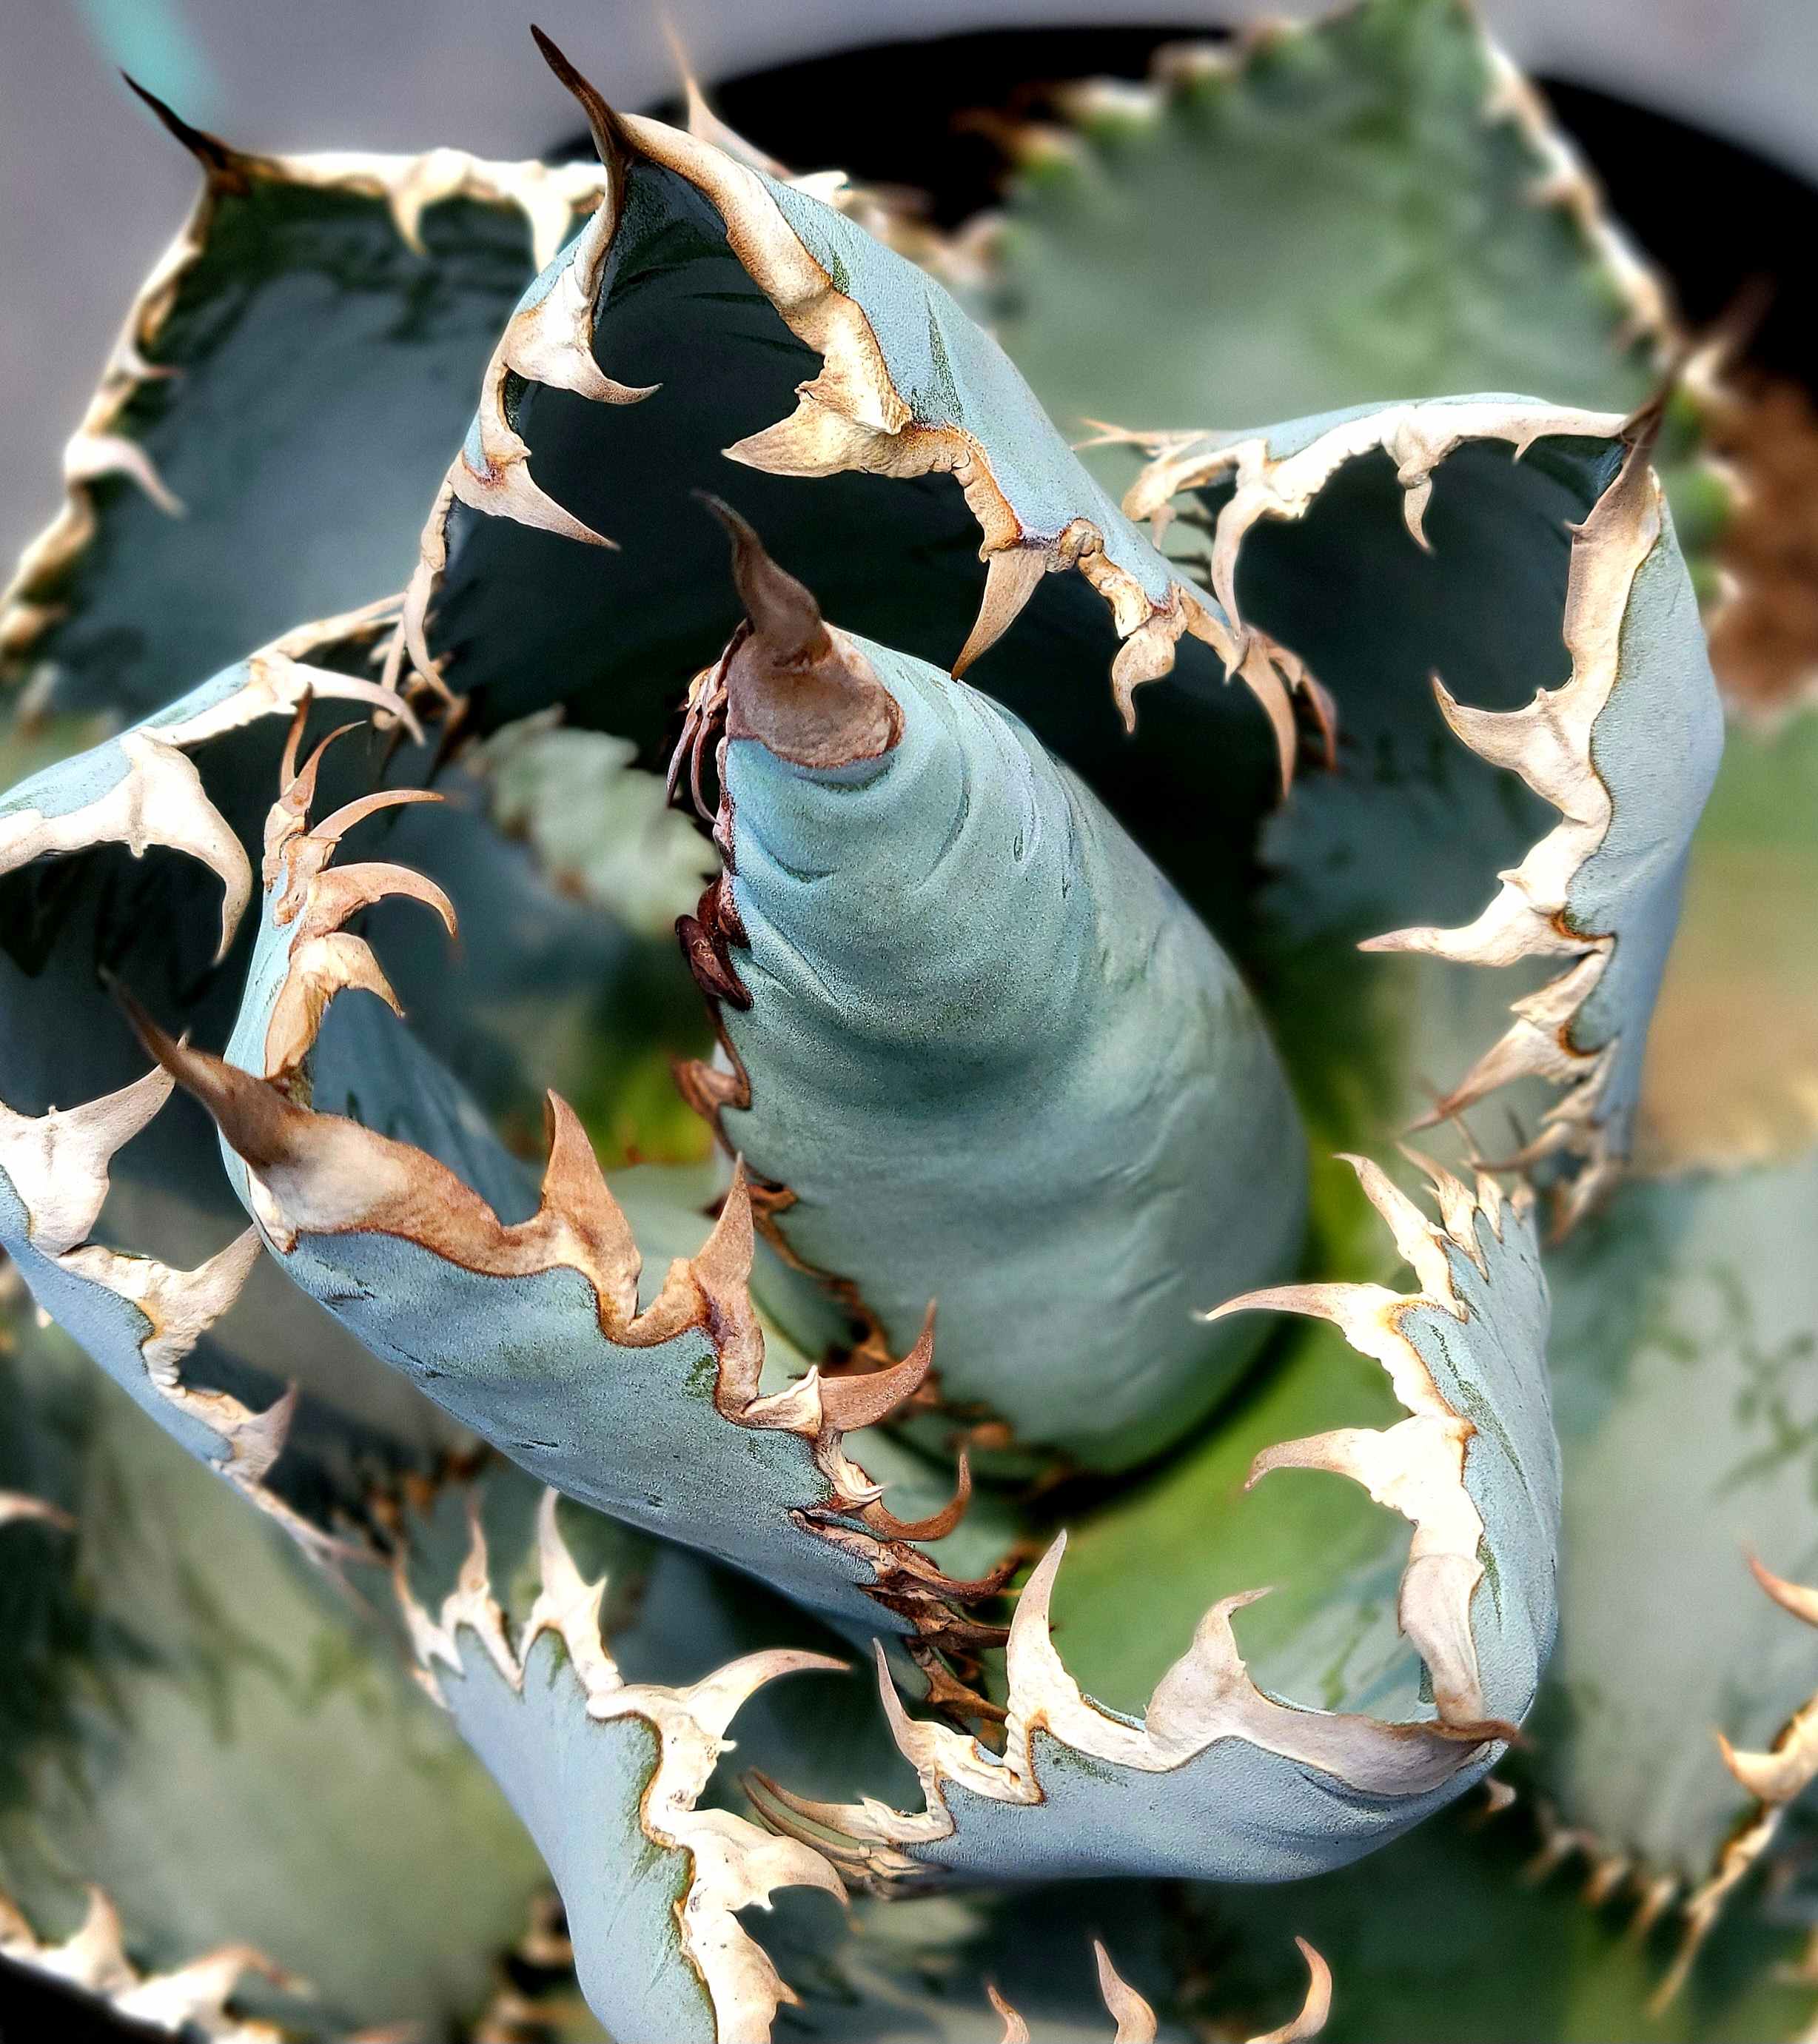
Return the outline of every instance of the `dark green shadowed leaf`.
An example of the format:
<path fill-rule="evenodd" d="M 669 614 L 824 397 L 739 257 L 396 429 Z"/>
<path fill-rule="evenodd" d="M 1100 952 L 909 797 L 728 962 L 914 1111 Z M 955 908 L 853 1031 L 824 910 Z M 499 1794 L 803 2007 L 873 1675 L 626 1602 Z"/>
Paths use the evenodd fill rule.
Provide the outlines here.
<path fill-rule="evenodd" d="M 1610 1185 L 1631 1144 L 1647 1024 L 1678 911 L 1686 850 L 1721 751 L 1720 716 L 1691 588 L 1648 457 L 1654 423 L 1495 396 L 1344 413 L 1261 431 L 1163 440 L 1131 494 L 1132 507 L 1171 518 L 1170 544 L 1205 557 L 1214 590 L 1301 656 L 1331 696 L 1339 728 L 1334 771 L 1307 773 L 1262 836 L 1265 885 L 1252 922 L 1229 940 L 1255 976 L 1317 1125 L 1362 1142 L 1499 1097 L 1531 1120 L 1514 1140 L 1478 1139 L 1568 1181 L 1562 1211 L 1581 1213 Z"/>
<path fill-rule="evenodd" d="M 1664 2011 L 1654 2008 L 1671 1946 L 1663 1928 L 1648 1941 L 1635 1938 L 1625 1906 L 1588 1902 L 1575 1876 L 1536 1873 L 1536 1831 L 1519 1807 L 1485 1823 L 1480 1807 L 1442 1815 L 1364 1865 L 1282 1890 L 1225 1888 L 1183 1897 L 1174 1925 L 1176 1951 L 1210 1972 L 1210 1986 L 1193 2011 L 1200 2019 L 1242 2028 L 1296 1992 L 1296 1966 L 1282 1934 L 1290 1926 L 1327 1957 L 1335 1982 L 1328 2044 L 1751 2044 L 1801 2037 L 1812 2019 L 1813 1988 L 1788 1977 L 1799 1943 L 1786 1930 L 1739 1918 L 1720 1929 L 1685 1991 Z"/>
<path fill-rule="evenodd" d="M 526 297 L 499 344 L 473 426 L 429 517 L 407 614 L 414 659 L 466 699 L 469 724 L 486 731 L 562 700 L 572 720 L 632 738 L 653 762 L 689 679 L 717 657 L 737 618 L 716 532 L 690 489 L 728 494 L 848 627 L 944 668 L 960 661 L 1092 782 L 1170 871 L 1207 833 L 1206 776 L 1215 774 L 1221 800 L 1210 812 L 1220 843 L 1240 848 L 1272 786 L 1270 732 L 1223 677 L 1228 663 L 1265 695 L 1279 690 L 1266 644 L 1233 640 L 1206 596 L 1172 571 L 1081 467 L 1003 356 L 940 286 L 821 199 L 656 123 L 628 117 L 609 133 L 614 198 Z M 1193 854 L 1193 886 L 1213 896 L 1238 884 L 1240 851 L 1220 866 Z M 1135 742 L 1123 739 L 1120 709 L 1149 682 Z"/>
<path fill-rule="evenodd" d="M 601 177 L 589 167 L 487 163 L 451 149 L 415 157 L 352 154 L 278 158 L 247 154 L 184 130 L 203 165 L 205 186 L 186 225 L 137 297 L 96 396 L 67 454 L 67 507 L 28 551 L 6 598 L 0 640 L 14 673 L 40 678 L 40 703 L 140 715 L 300 619 L 340 612 L 406 579 L 420 517 L 468 412 L 492 342 L 525 283 L 599 198 Z M 122 156 L 154 144 L 126 135 Z"/>
<path fill-rule="evenodd" d="M 281 2012 L 299 2038 L 327 2041 L 359 2027 L 405 2021 L 439 2025 L 475 2017 L 490 1995 L 497 1958 L 517 1936 L 544 1876 L 531 1846 L 481 1771 L 409 1681 L 388 1633 L 355 1601 L 302 1564 L 277 1531 L 162 1436 L 55 1332 L 40 1333 L 12 1307 L 0 1481 L 54 1500 L 74 1516 L 73 1531 L 6 1528 L 3 1639 L 6 1775 L 0 1785 L 0 1890 L 47 1944 L 76 1930 L 94 1882 L 117 1908 L 133 1955 L 150 1969 L 177 1967 L 227 1944 L 250 1943 L 291 1979 L 280 1986 L 248 1979 L 237 2001 Z"/>

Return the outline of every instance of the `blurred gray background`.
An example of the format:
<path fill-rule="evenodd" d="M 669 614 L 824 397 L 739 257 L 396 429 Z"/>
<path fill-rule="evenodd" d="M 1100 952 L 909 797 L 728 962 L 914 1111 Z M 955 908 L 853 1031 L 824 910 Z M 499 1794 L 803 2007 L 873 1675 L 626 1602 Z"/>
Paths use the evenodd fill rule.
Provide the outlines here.
<path fill-rule="evenodd" d="M 970 29 L 1202 20 L 1210 25 L 1315 8 L 1228 0 L 671 0 L 666 11 L 654 0 L 0 0 L 0 568 L 55 509 L 60 444 L 77 420 L 133 289 L 176 228 L 195 190 L 194 167 L 127 94 L 117 71 L 127 67 L 192 121 L 248 148 L 285 150 L 354 147 L 411 152 L 445 142 L 496 156 L 536 154 L 576 128 L 575 110 L 532 50 L 526 24 L 538 19 L 615 100 L 634 107 L 672 89 L 676 71 L 663 27 L 666 12 L 703 80 L 859 43 Z M 1714 129 L 1818 180 L 1818 0 L 1482 0 L 1491 27 L 1528 68 L 1609 90 Z M 813 136 L 804 136 L 797 162 L 816 167 Z"/>

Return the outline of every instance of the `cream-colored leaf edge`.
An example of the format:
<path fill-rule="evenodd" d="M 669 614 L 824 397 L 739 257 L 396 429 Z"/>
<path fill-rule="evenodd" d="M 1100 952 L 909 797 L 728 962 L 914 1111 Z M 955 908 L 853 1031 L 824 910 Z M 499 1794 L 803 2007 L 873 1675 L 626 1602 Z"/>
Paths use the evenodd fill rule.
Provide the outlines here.
<path fill-rule="evenodd" d="M 178 2038 L 202 2037 L 213 2044 L 283 2044 L 284 2032 L 277 2024 L 237 2015 L 229 2006 L 236 1988 L 249 1973 L 282 1985 L 298 1984 L 249 1945 L 228 1945 L 169 1972 L 147 1974 L 129 1958 L 117 1909 L 102 1889 L 91 1885 L 85 1921 L 71 1937 L 58 1944 L 40 1940 L 24 1914 L 5 1895 L 0 1895 L 0 1956 L 26 1971 L 80 1990 L 125 2019 Z"/>
<path fill-rule="evenodd" d="M 852 1885 L 888 1894 L 927 1878 L 930 1869 L 905 1849 L 938 1843 L 956 1829 L 943 1788 L 949 1781 L 988 1800 L 1032 1808 L 1045 1800 L 1036 1754 L 1037 1731 L 1089 1758 L 1140 1773 L 1180 1768 L 1220 1739 L 1238 1738 L 1378 1796 L 1417 1796 L 1440 1785 L 1513 1729 L 1486 1710 L 1469 1610 L 1482 1573 L 1486 1531 L 1464 1481 L 1474 1424 L 1446 1401 L 1402 1323 L 1410 1313 L 1438 1311 L 1462 1322 L 1469 1315 L 1451 1275 L 1455 1253 L 1486 1268 L 1480 1223 L 1501 1243 L 1512 1228 L 1532 1238 L 1533 1198 L 1524 1185 L 1506 1192 L 1485 1174 L 1470 1185 L 1432 1160 L 1412 1152 L 1441 1216 L 1437 1225 L 1376 1165 L 1351 1158 L 1363 1189 L 1420 1281 L 1419 1291 L 1401 1294 L 1375 1284 L 1329 1283 L 1270 1288 L 1232 1301 L 1210 1317 L 1251 1308 L 1290 1311 L 1328 1320 L 1356 1351 L 1382 1366 L 1409 1417 L 1384 1430 L 1351 1428 L 1278 1445 L 1255 1458 L 1248 1483 L 1282 1467 L 1323 1469 L 1352 1478 L 1414 1528 L 1397 1608 L 1400 1625 L 1430 1671 L 1436 1716 L 1398 1723 L 1282 1704 L 1256 1688 L 1237 1649 L 1232 1615 L 1266 1593 L 1252 1590 L 1220 1600 L 1203 1618 L 1190 1649 L 1159 1681 L 1140 1723 L 1109 1714 L 1084 1694 L 1054 1649 L 1048 1615 L 1067 1535 L 1058 1535 L 1021 1591 L 1005 1649 L 1008 1703 L 1002 1754 L 943 1724 L 908 1717 L 880 1654 L 879 1687 L 897 1746 L 917 1770 L 925 1805 L 919 1813 L 897 1812 L 872 1800 L 840 1806 L 800 1798 L 761 1776 L 750 1784 L 766 1819 L 827 1850 Z"/>
<path fill-rule="evenodd" d="M 1139 436 L 1153 456 L 1125 500 L 1132 517 L 1162 517 L 1177 494 L 1229 477 L 1236 486 L 1214 524 L 1210 572 L 1214 590 L 1237 617 L 1236 582 L 1242 542 L 1262 519 L 1299 520 L 1343 463 L 1379 449 L 1395 463 L 1409 535 L 1426 547 L 1423 520 L 1436 467 L 1461 444 L 1490 440 L 1510 444 L 1517 459 L 1538 440 L 1555 436 L 1624 442 L 1623 467 L 1571 536 L 1562 636 L 1570 660 L 1570 678 L 1514 712 L 1489 712 L 1460 705 L 1434 677 L 1439 709 L 1455 736 L 1480 758 L 1512 771 L 1560 812 L 1560 819 L 1501 880 L 1496 896 L 1473 923 L 1455 928 L 1412 928 L 1368 939 L 1363 950 L 1424 954 L 1462 964 L 1500 968 L 1532 959 L 1569 961 L 1557 978 L 1509 1004 L 1515 1020 L 1431 1111 L 1428 1123 L 1455 1116 L 1517 1078 L 1538 1078 L 1557 1089 L 1538 1135 L 1516 1160 L 1526 1166 L 1562 1155 L 1582 1166 L 1560 1194 L 1561 1223 L 1570 1226 L 1612 1184 L 1623 1162 L 1605 1117 L 1605 1101 L 1621 1043 L 1620 1035 L 1589 1051 L 1572 1042 L 1572 1027 L 1613 958 L 1616 932 L 1574 928 L 1567 914 L 1571 886 L 1604 844 L 1614 812 L 1610 792 L 1593 763 L 1592 733 L 1620 677 L 1623 628 L 1635 580 L 1667 532 L 1663 493 L 1648 460 L 1658 413 L 1623 415 L 1493 400 L 1397 405 L 1342 421 L 1292 454 L 1271 459 L 1266 436 Z"/>
<path fill-rule="evenodd" d="M 204 254 L 223 198 L 261 184 L 338 192 L 382 202 L 405 245 L 421 253 L 423 214 L 443 201 L 464 198 L 517 212 L 526 223 L 536 271 L 549 263 L 580 218 L 599 205 L 605 177 L 598 164 L 487 160 L 455 148 L 440 148 L 417 155 L 336 152 L 277 156 L 244 152 L 200 133 L 159 107 L 160 117 L 202 162 L 204 182 L 188 217 L 135 296 L 94 394 L 63 455 L 65 503 L 52 521 L 27 546 L 0 600 L 0 660 L 13 667 L 61 613 L 57 594 L 71 567 L 94 538 L 97 520 L 91 485 L 102 476 L 125 475 L 170 515 L 181 515 L 184 508 L 166 487 L 144 450 L 122 429 L 125 413 L 143 387 L 174 373 L 149 359 L 189 272 Z"/>
<path fill-rule="evenodd" d="M 509 1687 L 521 1695 L 530 1650 L 544 1632 L 559 1638 L 593 1723 L 641 1719 L 656 1735 L 658 1760 L 635 1813 L 645 1836 L 658 1850 L 686 1853 L 691 1865 L 686 1891 L 675 1910 L 680 1953 L 698 1976 L 709 2001 L 721 2044 L 766 2044 L 778 2006 L 798 2000 L 764 1951 L 740 1926 L 736 1913 L 784 1886 L 813 1886 L 844 1899 L 839 1877 L 819 1854 L 724 1811 L 698 1809 L 698 1799 L 728 1742 L 723 1735 L 739 1707 L 768 1682 L 794 1672 L 842 1671 L 847 1664 L 813 1652 L 779 1648 L 745 1656 L 682 1689 L 624 1681 L 601 1635 L 601 1609 L 606 1581 L 585 1582 L 559 1530 L 553 1490 L 542 1497 L 537 1522 L 540 1588 L 517 1640 L 490 1585 L 486 1539 L 475 1515 L 471 1547 L 457 1583 L 433 1619 L 414 1598 L 402 1567 L 395 1581 L 424 1687 L 446 1708 L 448 1700 L 439 1666 L 465 1680 L 460 1635 L 471 1633 Z"/>

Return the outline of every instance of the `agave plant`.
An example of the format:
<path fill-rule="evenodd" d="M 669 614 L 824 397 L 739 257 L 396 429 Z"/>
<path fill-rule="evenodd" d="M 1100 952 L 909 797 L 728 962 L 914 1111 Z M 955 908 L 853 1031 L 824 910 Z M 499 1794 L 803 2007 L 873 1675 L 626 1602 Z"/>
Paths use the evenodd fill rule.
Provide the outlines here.
<path fill-rule="evenodd" d="M 1789 2036 L 1808 2015 L 1813 1623 L 1812 992 L 1797 918 L 1813 880 L 1810 717 L 1724 737 L 1698 605 L 1716 597 L 1726 486 L 1697 453 L 1703 374 L 1539 102 L 1455 0 L 1370 0 L 1320 25 L 1167 56 L 1147 87 L 1083 87 L 1017 133 L 1003 209 L 949 236 L 835 173 L 794 174 L 721 125 L 693 90 L 686 129 L 617 112 L 540 37 L 591 126 L 598 164 L 246 154 L 152 106 L 203 168 L 198 206 L 136 303 L 67 461 L 67 504 L 21 565 L 0 632 L 14 672 L 0 820 L 0 1226 L 13 1285 L 4 1437 L 0 1957 L 173 2035 L 648 2040 L 1224 2035 L 1393 2039 Z"/>

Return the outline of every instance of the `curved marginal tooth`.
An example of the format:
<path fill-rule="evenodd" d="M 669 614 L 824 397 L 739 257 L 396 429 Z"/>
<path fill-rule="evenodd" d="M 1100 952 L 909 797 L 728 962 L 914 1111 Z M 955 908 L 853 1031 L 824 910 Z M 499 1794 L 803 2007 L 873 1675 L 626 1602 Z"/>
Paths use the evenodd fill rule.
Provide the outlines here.
<path fill-rule="evenodd" d="M 963 1444 L 957 1452 L 955 1493 L 947 1505 L 917 1521 L 902 1521 L 878 1504 L 865 1514 L 867 1523 L 894 1538 L 919 1542 L 938 1541 L 953 1531 L 964 1516 L 972 1494 L 972 1479 L 969 1454 Z"/>
<path fill-rule="evenodd" d="M 283 1078 L 297 1070 L 315 1041 L 327 1008 L 340 993 L 358 989 L 374 994 L 402 1019 L 403 1007 L 365 939 L 338 930 L 302 939 L 290 949 L 283 982 L 271 1008 L 265 1038 L 265 1070 L 267 1078 Z"/>
<path fill-rule="evenodd" d="M 601 1612 L 607 1581 L 603 1576 L 591 1585 L 585 1581 L 559 1530 L 557 1516 L 558 1493 L 552 1489 L 544 1489 L 536 1513 L 540 1587 L 525 1622 L 521 1650 L 527 1657 L 531 1643 L 544 1631 L 554 1631 L 563 1641 L 569 1658 L 590 1700 L 621 1687 L 621 1677 L 602 1638 Z"/>
<path fill-rule="evenodd" d="M 118 843 L 138 858 L 153 845 L 189 855 L 210 869 L 222 882 L 221 935 L 216 959 L 224 958 L 252 892 L 252 869 L 238 838 L 208 797 L 196 767 L 180 751 L 144 729 L 127 730 L 115 741 L 128 763 L 127 771 L 110 790 L 78 809 L 54 817 L 25 806 L 0 816 L 0 873 L 50 854 L 78 851 L 104 843 Z"/>
<path fill-rule="evenodd" d="M 998 2044 L 1030 2044 L 1031 2034 L 1026 2023 L 1016 2010 L 1005 2001 L 993 1983 L 986 1982 L 986 1992 L 992 2009 L 1002 2019 L 1003 2027 Z"/>
<path fill-rule="evenodd" d="M 1747 1563 L 1757 1584 L 1774 1602 L 1808 1625 L 1818 1626 L 1818 1590 L 1785 1580 L 1771 1572 L 1756 1558 L 1750 1555 Z"/>
<path fill-rule="evenodd" d="M 543 1205 L 565 1221 L 584 1247 L 605 1306 L 617 1320 L 627 1325 L 636 1318 L 642 1259 L 628 1219 L 612 1193 L 579 1119 L 566 1101 L 552 1090 L 546 1097 L 546 1133 L 549 1152 L 540 1189 Z"/>
<path fill-rule="evenodd" d="M 1330 1969 L 1324 1958 L 1307 1940 L 1297 1936 L 1295 1942 L 1309 1971 L 1309 1989 L 1301 2011 L 1290 2023 L 1251 2040 L 1251 2044 L 1306 2044 L 1323 2031 L 1331 2011 L 1332 1981 Z"/>
<path fill-rule="evenodd" d="M 377 790 L 349 801 L 311 828 L 308 835 L 317 843 L 332 845 L 358 823 L 389 808 L 441 802 L 446 798 L 436 790 L 402 787 Z"/>
<path fill-rule="evenodd" d="M 1478 1208 L 1487 1210 L 1496 1202 L 1494 1185 L 1481 1178 L 1474 1191 L 1447 1168 L 1404 1142 L 1397 1146 L 1403 1157 L 1423 1174 L 1432 1190 L 1447 1235 L 1468 1255 L 1482 1275 L 1488 1275 L 1488 1259 L 1475 1231 Z"/>
<path fill-rule="evenodd" d="M 924 1385 L 932 1366 L 935 1308 L 931 1303 L 917 1340 L 908 1354 L 885 1370 L 863 1374 L 819 1377 L 818 1383 L 821 1409 L 827 1424 L 843 1435 L 882 1421 L 914 1395 Z"/>
<path fill-rule="evenodd" d="M 1113 697 L 1127 733 L 1136 728 L 1135 693 L 1137 688 L 1170 672 L 1174 664 L 1175 647 L 1186 625 L 1185 614 L 1178 610 L 1157 612 L 1126 636 L 1113 662 L 1110 679 Z"/>
<path fill-rule="evenodd" d="M 1376 1326 L 1382 1311 L 1399 1302 L 1401 1296 L 1382 1285 L 1338 1281 L 1301 1283 L 1257 1289 L 1228 1301 L 1205 1313 L 1206 1320 L 1215 1321 L 1236 1312 L 1257 1310 L 1283 1311 L 1322 1320 L 1338 1327 L 1355 1347 L 1376 1336 Z"/>
<path fill-rule="evenodd" d="M 1339 1158 L 1352 1166 L 1366 1197 L 1389 1228 L 1398 1252 L 1416 1274 L 1424 1295 L 1462 1315 L 1454 1289 L 1450 1262 L 1436 1229 L 1420 1208 L 1371 1158 L 1341 1151 Z"/>
<path fill-rule="evenodd" d="M 1409 535 L 1424 551 L 1431 553 L 1432 549 L 1424 530 L 1424 516 L 1432 497 L 1432 482 L 1431 474 L 1417 472 L 1413 474 L 1397 474 L 1403 488 L 1402 511 L 1405 525 Z"/>
<path fill-rule="evenodd" d="M 45 1523 L 63 1530 L 72 1530 L 77 1523 L 71 1514 L 47 1500 L 17 1492 L 0 1491 L 0 1526 L 30 1520 Z"/>
<path fill-rule="evenodd" d="M 609 200 L 598 209 L 584 229 L 580 240 L 546 290 L 514 316 L 506 326 L 488 372 L 485 389 L 490 400 L 496 377 L 507 371 L 549 387 L 561 389 L 593 401 L 617 405 L 635 404 L 654 394 L 661 386 L 631 386 L 607 375 L 600 369 L 593 353 L 594 309 L 601 271 L 616 226 L 616 210 Z"/>
<path fill-rule="evenodd" d="M 65 444 L 61 471 L 66 484 L 88 483 L 110 475 L 127 475 L 160 510 L 174 518 L 186 516 L 186 506 L 166 486 L 146 451 L 139 443 L 121 435 L 79 432 Z"/>
<path fill-rule="evenodd" d="M 1721 1756 L 1727 1768 L 1743 1788 L 1763 1803 L 1777 1807 L 1789 1802 L 1818 1777 L 1818 1712 L 1814 1712 L 1808 1723 L 1802 1712 L 1789 1723 L 1770 1753 L 1738 1750 L 1720 1732 L 1716 1735 Z"/>
<path fill-rule="evenodd" d="M 157 1066 L 121 1089 L 71 1109 L 52 1108 L 40 1117 L 19 1114 L 0 1102 L 0 1166 L 27 1211 L 32 1246 L 52 1257 L 86 1240 L 98 1220 L 109 1190 L 109 1164 L 113 1155 L 152 1121 L 169 1097 L 172 1084 L 170 1074 Z"/>
<path fill-rule="evenodd" d="M 1291 786 L 1297 753 L 1298 740 L 1290 688 L 1282 675 L 1271 644 L 1258 633 L 1249 634 L 1236 674 L 1251 692 L 1268 717 L 1277 749 L 1281 787 L 1285 797 Z"/>
<path fill-rule="evenodd" d="M 1093 1946 L 1101 1995 L 1108 2012 L 1114 2018 L 1117 2026 L 1113 2044 L 1154 2044 L 1158 2027 L 1151 2006 L 1117 1973 L 1102 1942 L 1095 1940 Z"/>
<path fill-rule="evenodd" d="M 388 206 L 398 235 L 416 255 L 427 253 L 421 233 L 421 217 L 429 208 L 459 194 L 466 185 L 470 159 L 464 152 L 447 147 L 435 148 L 413 160 L 406 174 L 386 194 Z"/>
<path fill-rule="evenodd" d="M 839 1658 L 804 1650 L 774 1649 L 751 1654 L 722 1667 L 682 1692 L 691 1716 L 716 1736 L 722 1735 L 739 1709 L 753 1694 L 774 1681 L 795 1673 L 818 1672 L 843 1674 L 851 1673 L 850 1664 Z"/>
<path fill-rule="evenodd" d="M 294 1383 L 263 1412 L 251 1415 L 236 1427 L 232 1435 L 231 1467 L 234 1473 L 251 1483 L 260 1483 L 276 1462 L 287 1439 L 300 1397 L 300 1388 Z M 248 1231 L 255 1259 L 263 1250 L 256 1231 Z"/>
<path fill-rule="evenodd" d="M 362 862 L 327 869 L 317 878 L 312 890 L 311 912 L 337 928 L 359 911 L 387 898 L 408 898 L 427 906 L 440 918 L 450 937 L 458 935 L 458 921 L 452 903 L 438 885 L 416 870 L 385 862 Z"/>
<path fill-rule="evenodd" d="M 470 508 L 488 516 L 498 516 L 582 543 L 617 551 L 618 543 L 589 527 L 544 491 L 528 473 L 528 446 L 505 422 L 502 409 L 496 424 L 486 428 L 482 416 L 481 454 L 486 466 L 477 468 L 463 451 L 450 467 L 447 480 L 454 497 Z"/>
<path fill-rule="evenodd" d="M 283 649 L 302 635 L 289 635 L 245 659 L 244 683 L 230 694 L 178 723 L 160 725 L 156 736 L 166 744 L 186 749 L 266 717 L 297 709 L 306 701 L 356 701 L 398 717 L 414 740 L 422 742 L 422 728 L 413 713 L 381 684 L 317 666 Z M 368 613 L 354 613 L 327 622 L 341 628 L 338 636 L 348 636 L 368 621 Z"/>
<path fill-rule="evenodd" d="M 1431 687 L 1444 721 L 1462 743 L 1489 763 L 1517 774 L 1535 793 L 1570 801 L 1583 786 L 1582 771 L 1574 755 L 1585 736 L 1562 725 L 1555 692 L 1542 690 L 1526 704 L 1507 712 L 1477 708 L 1459 702 L 1436 673 L 1430 677 Z"/>
<path fill-rule="evenodd" d="M 956 680 L 1008 630 L 1034 594 L 1049 566 L 1047 555 L 1040 548 L 1013 546 L 994 551 L 987 558 L 986 578 L 979 612 L 970 633 L 950 672 Z"/>

